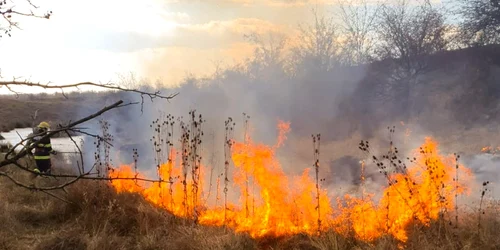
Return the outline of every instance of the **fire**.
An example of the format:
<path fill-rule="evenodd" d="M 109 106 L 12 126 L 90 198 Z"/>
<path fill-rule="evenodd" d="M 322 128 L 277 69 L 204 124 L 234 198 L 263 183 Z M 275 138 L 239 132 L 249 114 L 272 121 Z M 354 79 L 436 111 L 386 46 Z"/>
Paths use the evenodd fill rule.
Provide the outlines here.
<path fill-rule="evenodd" d="M 489 146 L 486 146 L 482 148 L 481 151 L 481 152 L 486 153 L 491 151 L 493 149 Z"/>
<path fill-rule="evenodd" d="M 418 222 L 428 226 L 432 220 L 436 220 L 440 215 L 453 210 L 455 202 L 454 197 L 455 193 L 460 194 L 468 193 L 469 189 L 466 183 L 470 183 L 472 175 L 469 169 L 457 164 L 453 156 L 446 157 L 439 154 L 437 143 L 430 138 L 426 138 L 418 153 L 419 157 L 415 157 L 412 166 L 408 168 L 407 173 L 399 173 L 388 176 L 389 186 L 384 189 L 382 198 L 376 206 L 371 200 L 362 200 L 348 196 L 346 198 L 348 204 L 343 210 L 347 213 L 355 231 L 360 238 L 369 241 L 387 233 L 404 242 L 407 238 L 406 229 L 413 222 Z M 463 174 L 461 182 L 455 181 L 456 170 Z"/>
<path fill-rule="evenodd" d="M 150 184 L 140 180 L 136 181 L 128 179 L 122 180 L 126 178 L 134 178 L 145 179 L 144 175 L 134 173 L 131 166 L 127 165 L 123 165 L 109 172 L 109 176 L 112 180 L 111 182 L 114 188 L 119 192 L 132 192 L 141 193 L 145 198 L 153 203 L 164 207 L 175 215 L 183 217 L 189 216 L 198 211 L 202 192 L 195 192 L 193 182 L 186 182 L 186 186 L 182 181 L 177 181 L 182 175 L 182 164 L 175 165 L 175 154 L 173 154 L 171 162 L 160 165 L 159 171 L 160 179 L 164 181 Z M 200 176 L 204 176 L 203 166 Z"/>
<path fill-rule="evenodd" d="M 200 217 L 200 223 L 214 225 L 228 225 L 238 232 L 247 232 L 254 237 L 259 237 L 271 235 L 278 236 L 303 232 L 312 233 L 317 231 L 315 212 L 315 198 L 314 194 L 315 186 L 314 182 L 309 176 L 309 169 L 304 170 L 301 176 L 290 178 L 284 173 L 279 162 L 275 159 L 275 148 L 250 142 L 244 143 L 234 142 L 232 157 L 237 172 L 234 179 L 235 184 L 243 191 L 239 203 L 244 205 L 246 200 L 250 201 L 248 209 L 230 209 L 224 222 L 224 209 L 209 210 Z M 330 204 L 324 189 L 320 201 L 325 210 L 324 215 L 329 214 Z M 252 193 L 246 193 L 246 181 L 244 176 L 250 176 L 253 184 Z M 282 129 L 289 129 L 289 127 L 282 124 Z M 236 204 L 230 207 L 237 208 Z M 280 133 L 281 139 L 284 134 Z"/>
<path fill-rule="evenodd" d="M 484 146 L 486 147 L 482 147 L 481 151 L 482 153 L 497 154 L 500 152 L 500 147 L 496 147 L 496 148 L 489 146 Z"/>
<path fill-rule="evenodd" d="M 276 144 L 272 146 L 256 143 L 247 136 L 244 142 L 233 141 L 231 149 L 231 158 L 234 165 L 234 173 L 227 191 L 239 194 L 239 199 L 225 204 L 223 196 L 219 190 L 221 181 L 217 179 L 217 186 L 215 206 L 210 206 L 203 196 L 203 191 L 194 192 L 194 188 L 204 186 L 192 179 L 183 177 L 183 163 L 172 160 L 160 166 L 160 178 L 172 182 L 148 184 L 140 181 L 115 179 L 111 183 L 118 192 L 138 192 L 148 200 L 170 211 L 175 215 L 187 218 L 196 218 L 199 224 L 230 227 L 237 232 L 249 233 L 254 238 L 291 235 L 299 233 L 314 234 L 332 229 L 342 234 L 349 235 L 352 231 L 359 240 L 372 241 L 384 235 L 391 235 L 402 242 L 408 241 L 407 228 L 414 223 L 429 225 L 431 221 L 454 210 L 455 202 L 455 195 L 469 192 L 467 184 L 473 177 L 468 169 L 456 163 L 454 156 L 442 156 L 439 152 L 437 143 L 432 138 L 427 138 L 406 170 L 387 174 L 387 186 L 381 190 L 381 198 L 375 199 L 375 193 L 366 193 L 364 187 L 361 194 L 350 194 L 332 200 L 326 189 L 319 188 L 319 203 L 317 199 L 316 181 L 310 176 L 310 169 L 306 168 L 299 176 L 290 176 L 284 172 L 276 156 L 276 152 L 283 144 L 290 129 L 289 123 L 280 122 L 278 126 L 279 134 Z M 130 166 L 124 165 L 110 172 L 110 177 L 143 177 L 134 172 Z M 204 174 L 205 166 L 201 166 L 201 182 Z M 456 180 L 457 170 L 460 174 L 460 181 Z M 362 171 L 367 167 L 363 160 Z"/>

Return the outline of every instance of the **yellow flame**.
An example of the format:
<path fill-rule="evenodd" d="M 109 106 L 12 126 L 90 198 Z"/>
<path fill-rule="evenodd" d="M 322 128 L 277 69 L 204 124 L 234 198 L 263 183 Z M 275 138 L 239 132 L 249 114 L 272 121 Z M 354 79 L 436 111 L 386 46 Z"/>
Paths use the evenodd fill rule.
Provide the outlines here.
<path fill-rule="evenodd" d="M 361 198 L 352 195 L 338 196 L 336 206 L 329 200 L 327 191 L 320 188 L 319 208 L 316 198 L 316 182 L 311 177 L 308 168 L 299 176 L 287 176 L 275 156 L 276 150 L 284 141 L 290 130 L 289 123 L 278 123 L 279 134 L 277 142 L 274 146 L 258 144 L 247 138 L 246 142 L 234 142 L 232 149 L 232 160 L 235 166 L 234 187 L 239 189 L 241 195 L 237 203 L 229 203 L 226 210 L 223 204 L 210 207 L 207 203 L 200 204 L 198 219 L 200 224 L 219 226 L 226 225 L 238 232 L 245 232 L 256 238 L 268 236 L 282 236 L 300 233 L 313 234 L 331 229 L 345 235 L 353 231 L 357 238 L 366 241 L 372 241 L 386 234 L 391 235 L 402 242 L 407 241 L 408 237 L 406 229 L 413 221 L 427 226 L 433 220 L 437 219 L 442 212 L 454 210 L 454 194 L 468 193 L 472 175 L 470 170 L 460 165 L 457 169 L 454 156 L 444 156 L 439 153 L 437 143 L 428 137 L 421 147 L 426 153 L 416 155 L 413 164 L 408 167 L 405 173 L 388 174 L 388 181 L 392 184 L 383 189 L 380 200 L 375 200 L 375 194 L 362 192 Z M 143 182 L 130 180 L 113 180 L 112 184 L 117 191 L 136 192 L 141 194 L 148 200 L 165 208 L 178 216 L 189 218 L 193 216 L 193 203 L 192 180 L 187 179 L 185 192 L 181 179 L 171 184 L 166 183 L 149 185 Z M 182 164 L 173 161 L 160 166 L 160 174 L 163 181 L 182 176 Z M 110 173 L 110 177 L 132 177 L 136 176 L 129 166 L 124 165 Z M 255 192 L 246 192 L 245 186 L 251 178 Z M 453 179 L 457 170 L 462 172 L 459 184 Z M 217 202 L 221 199 L 217 190 Z M 202 175 L 206 169 L 202 166 Z M 363 161 L 362 166 L 364 172 L 365 165 Z M 319 219 L 317 209 L 321 212 Z M 317 228 L 320 220 L 322 225 Z M 245 209 L 248 204 L 251 208 Z M 219 179 L 217 185 L 219 189 Z"/>

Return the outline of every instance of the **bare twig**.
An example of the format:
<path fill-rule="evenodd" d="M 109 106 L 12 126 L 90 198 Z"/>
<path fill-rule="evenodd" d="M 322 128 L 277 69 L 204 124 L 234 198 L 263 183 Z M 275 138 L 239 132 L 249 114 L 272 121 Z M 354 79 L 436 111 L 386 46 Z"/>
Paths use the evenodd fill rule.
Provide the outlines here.
<path fill-rule="evenodd" d="M 20 28 L 17 22 L 13 21 L 14 16 L 21 16 L 38 18 L 45 19 L 49 19 L 52 15 L 52 11 L 48 11 L 43 14 L 35 13 L 34 10 L 37 10 L 39 7 L 34 4 L 29 0 L 24 0 L 32 7 L 28 10 L 24 11 L 20 11 L 15 9 L 16 5 L 13 5 L 13 0 L 9 3 L 5 1 L 0 2 L 0 14 L 3 18 L 5 22 L 0 24 L 0 31 L 10 37 L 11 35 L 10 33 L 13 28 L 21 29 Z M 3 34 L 0 34 L 1 38 Z"/>
<path fill-rule="evenodd" d="M 78 166 L 78 170 L 80 175 L 83 174 L 84 170 L 83 168 L 84 164 L 84 159 L 83 154 L 80 147 L 76 142 L 68 131 L 65 131 L 68 136 L 72 142 L 73 142 L 77 149 L 79 153 L 81 162 L 82 169 L 81 170 Z"/>
<path fill-rule="evenodd" d="M 32 190 L 39 191 L 46 191 L 62 189 L 67 186 L 71 185 L 79 180 L 92 180 L 111 181 L 120 180 L 141 181 L 151 183 L 170 183 L 167 181 L 162 181 L 151 179 L 135 177 L 92 177 L 90 171 L 81 175 L 74 175 L 52 174 L 53 175 L 41 173 L 37 175 L 44 176 L 49 176 L 57 178 L 71 178 L 73 179 L 63 183 L 55 186 L 43 187 L 37 187 L 33 185 L 29 185 L 21 182 L 16 179 L 12 176 L 5 172 L 0 171 L 0 176 L 5 176 L 11 181 L 18 186 Z M 36 174 L 38 173 L 28 170 L 26 170 L 32 173 Z M 26 169 L 19 165 L 17 166 L 21 168 Z M 15 162 L 14 165 L 18 165 Z"/>
<path fill-rule="evenodd" d="M 42 192 L 48 195 L 64 202 L 70 204 L 74 204 L 74 203 L 63 198 L 59 196 L 49 192 L 50 191 L 43 190 L 39 190 Z"/>

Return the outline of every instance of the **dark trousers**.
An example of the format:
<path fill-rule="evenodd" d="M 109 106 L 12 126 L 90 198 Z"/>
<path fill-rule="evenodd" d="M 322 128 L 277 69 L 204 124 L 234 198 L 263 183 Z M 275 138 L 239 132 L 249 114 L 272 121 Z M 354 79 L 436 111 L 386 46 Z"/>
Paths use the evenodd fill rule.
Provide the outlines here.
<path fill-rule="evenodd" d="M 50 173 L 51 167 L 51 160 L 49 159 L 45 160 L 35 160 L 37 168 L 40 172 L 45 173 Z"/>

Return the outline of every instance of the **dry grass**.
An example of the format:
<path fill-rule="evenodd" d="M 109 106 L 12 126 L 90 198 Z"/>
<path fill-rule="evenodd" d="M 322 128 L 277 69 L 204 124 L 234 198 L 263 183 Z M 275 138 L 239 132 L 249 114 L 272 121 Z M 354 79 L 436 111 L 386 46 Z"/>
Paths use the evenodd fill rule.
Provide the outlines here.
<path fill-rule="evenodd" d="M 0 249 L 31 249 L 35 250 L 78 249 L 86 250 L 91 249 L 312 249 L 316 250 L 365 249 L 377 249 L 384 250 L 397 249 L 402 245 L 390 237 L 380 239 L 371 243 L 361 242 L 352 237 L 344 237 L 335 232 L 327 232 L 320 236 L 298 235 L 291 237 L 259 239 L 255 240 L 244 234 L 238 234 L 222 228 L 195 225 L 147 202 L 139 195 L 127 193 L 117 194 L 107 183 L 92 181 L 81 181 L 67 189 L 67 195 L 62 190 L 56 194 L 67 199 L 70 203 L 64 202 L 39 192 L 33 192 L 18 187 L 0 177 L 0 230 Z M 489 210 L 483 217 L 483 222 L 479 231 L 477 225 L 477 216 L 473 213 L 461 216 L 462 224 L 457 230 L 444 221 L 436 222 L 429 227 L 415 225 L 409 226 L 410 236 L 404 249 L 500 249 L 500 239 L 496 236 L 500 225 L 498 218 L 498 210 Z M 47 185 L 58 180 L 43 178 L 32 179 L 29 173 L 20 172 L 15 169 L 7 170 L 25 181 L 36 181 L 38 185 Z"/>
<path fill-rule="evenodd" d="M 33 192 L 18 187 L 4 179 L 0 177 L 0 201 L 0 222 L 0 249 L 42 249 L 47 250 L 54 249 L 256 249 L 256 242 L 244 235 L 236 235 L 221 228 L 197 226 L 190 223 L 148 203 L 141 196 L 134 194 L 117 194 L 107 183 L 92 181 L 81 181 L 67 189 L 67 195 L 62 190 L 56 194 L 63 197 L 72 203 L 64 202 L 39 192 Z M 36 181 L 38 185 L 46 185 L 57 181 L 49 178 L 39 178 L 32 180 L 30 174 L 11 170 L 17 177 L 27 181 Z"/>

